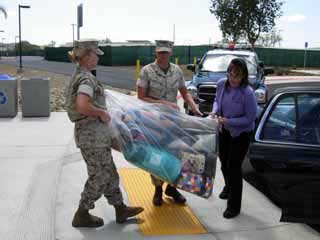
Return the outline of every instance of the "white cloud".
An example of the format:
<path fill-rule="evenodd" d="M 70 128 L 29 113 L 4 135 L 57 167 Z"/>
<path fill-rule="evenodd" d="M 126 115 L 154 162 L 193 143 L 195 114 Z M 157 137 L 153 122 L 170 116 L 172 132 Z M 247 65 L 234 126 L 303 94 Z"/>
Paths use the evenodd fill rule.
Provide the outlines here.
<path fill-rule="evenodd" d="M 301 22 L 305 20 L 306 18 L 307 17 L 301 14 L 294 14 L 296 15 L 286 16 L 281 17 L 281 21 L 292 23 Z"/>

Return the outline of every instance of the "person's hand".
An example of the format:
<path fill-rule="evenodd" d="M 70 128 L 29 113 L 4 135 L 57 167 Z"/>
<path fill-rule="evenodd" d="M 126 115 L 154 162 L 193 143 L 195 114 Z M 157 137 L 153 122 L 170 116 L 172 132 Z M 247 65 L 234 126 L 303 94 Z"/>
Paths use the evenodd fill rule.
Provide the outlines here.
<path fill-rule="evenodd" d="M 216 119 L 218 118 L 218 116 L 215 112 L 211 112 L 208 114 L 211 118 Z"/>
<path fill-rule="evenodd" d="M 195 115 L 202 116 L 203 116 L 203 114 L 199 109 L 197 106 L 193 108 L 192 107 L 192 111 Z"/>
<path fill-rule="evenodd" d="M 228 121 L 228 119 L 224 117 L 218 116 L 218 122 L 221 124 L 226 124 Z"/>
<path fill-rule="evenodd" d="M 108 112 L 104 111 L 103 110 L 100 116 L 99 116 L 102 122 L 107 123 L 109 123 L 111 119 L 111 118 Z"/>

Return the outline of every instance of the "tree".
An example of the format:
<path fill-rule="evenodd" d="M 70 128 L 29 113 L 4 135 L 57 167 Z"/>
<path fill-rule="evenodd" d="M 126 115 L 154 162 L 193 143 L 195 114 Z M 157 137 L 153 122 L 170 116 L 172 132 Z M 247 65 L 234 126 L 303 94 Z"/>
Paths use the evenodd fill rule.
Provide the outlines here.
<path fill-rule="evenodd" d="M 274 28 L 275 24 L 275 19 L 282 15 L 281 9 L 283 2 L 279 0 L 232 0 L 211 0 L 210 12 L 215 15 L 220 23 L 220 28 L 222 32 L 224 37 L 228 36 L 232 38 L 232 40 L 238 40 L 241 36 L 245 36 L 254 48 L 255 43 L 259 37 L 261 33 L 268 33 Z"/>
<path fill-rule="evenodd" d="M 0 13 L 1 11 L 4 15 L 5 19 L 7 18 L 7 14 L 6 9 L 2 6 L 0 6 Z"/>
<path fill-rule="evenodd" d="M 239 5 L 239 0 L 232 1 L 224 0 L 211 0 L 211 3 L 210 12 L 215 15 L 218 20 L 220 23 L 220 30 L 222 31 L 223 39 L 226 40 L 237 42 L 241 37 L 244 33 L 242 25 L 243 25 L 241 15 L 241 13 L 239 9 L 240 3 Z"/>
<path fill-rule="evenodd" d="M 111 39 L 107 37 L 105 38 L 107 39 L 99 40 L 99 43 L 103 44 L 112 43 Z"/>
<path fill-rule="evenodd" d="M 50 47 L 55 47 L 56 43 L 56 42 L 52 40 L 48 45 Z"/>
<path fill-rule="evenodd" d="M 111 39 L 107 37 L 106 36 L 105 43 L 112 43 Z"/>
<path fill-rule="evenodd" d="M 256 40 L 257 45 L 260 45 L 266 47 L 275 47 L 276 45 L 280 46 L 282 39 L 283 41 L 281 34 L 280 35 L 280 30 L 274 29 L 267 33 L 262 33 L 259 37 L 257 41 Z"/>

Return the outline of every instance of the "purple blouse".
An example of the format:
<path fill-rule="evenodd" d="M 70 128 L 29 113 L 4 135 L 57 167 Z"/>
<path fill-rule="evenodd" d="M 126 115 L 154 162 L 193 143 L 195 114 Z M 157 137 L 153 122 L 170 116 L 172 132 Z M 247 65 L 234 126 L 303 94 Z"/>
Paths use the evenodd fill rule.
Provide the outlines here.
<path fill-rule="evenodd" d="M 257 103 L 255 95 L 252 88 L 250 86 L 244 87 L 234 88 L 230 86 L 226 87 L 225 84 L 226 80 L 220 80 L 217 84 L 216 96 L 213 107 L 213 112 L 228 119 L 228 123 L 224 124 L 224 128 L 228 130 L 233 138 L 234 137 L 238 136 L 243 132 L 247 132 L 253 130 L 255 126 L 255 122 L 257 111 Z"/>

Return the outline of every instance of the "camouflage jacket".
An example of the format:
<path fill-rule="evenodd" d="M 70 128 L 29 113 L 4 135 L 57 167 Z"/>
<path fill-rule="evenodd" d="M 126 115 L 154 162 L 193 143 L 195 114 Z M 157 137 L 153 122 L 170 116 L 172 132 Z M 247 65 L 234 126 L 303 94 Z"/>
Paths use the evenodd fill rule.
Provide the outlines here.
<path fill-rule="evenodd" d="M 177 102 L 177 93 L 179 88 L 185 85 L 185 83 L 182 71 L 177 65 L 171 63 L 167 73 L 166 73 L 160 68 L 156 62 L 149 64 L 142 68 L 140 75 L 140 79 L 138 81 L 137 85 L 147 89 L 147 96 L 157 99 L 160 99 L 175 103 Z"/>
<path fill-rule="evenodd" d="M 102 147 L 110 147 L 111 143 L 110 128 L 108 124 L 104 123 L 97 117 L 87 116 L 76 111 L 76 98 L 78 93 L 84 93 L 91 97 L 91 102 L 95 107 L 107 110 L 103 85 L 97 80 L 95 76 L 88 71 L 82 69 L 78 66 L 72 77 L 70 82 L 66 89 L 66 109 L 70 120 L 75 123 L 75 140 L 77 147 L 81 148 Z"/>

